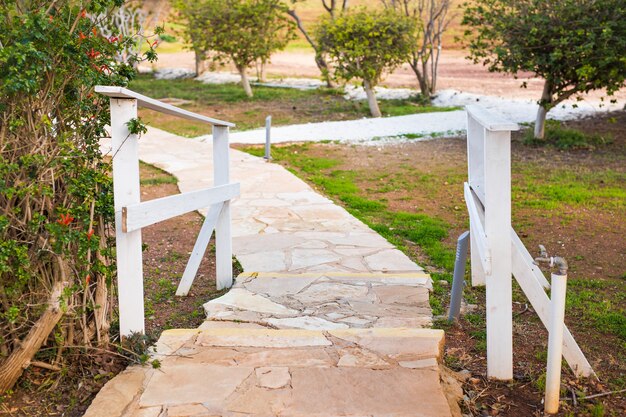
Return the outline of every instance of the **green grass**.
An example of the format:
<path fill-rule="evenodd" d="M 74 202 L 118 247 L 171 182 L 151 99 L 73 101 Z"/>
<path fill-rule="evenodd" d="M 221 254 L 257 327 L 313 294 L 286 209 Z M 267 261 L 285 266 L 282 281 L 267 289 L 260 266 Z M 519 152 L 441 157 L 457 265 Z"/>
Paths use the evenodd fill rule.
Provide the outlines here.
<path fill-rule="evenodd" d="M 514 204 L 520 207 L 530 207 L 549 210 L 555 210 L 562 208 L 564 204 L 577 208 L 588 207 L 615 209 L 626 207 L 626 173 L 609 169 L 592 171 L 583 167 L 566 169 L 561 169 L 546 173 L 546 168 L 535 164 L 528 164 L 521 171 L 521 178 L 513 183 L 512 191 Z"/>

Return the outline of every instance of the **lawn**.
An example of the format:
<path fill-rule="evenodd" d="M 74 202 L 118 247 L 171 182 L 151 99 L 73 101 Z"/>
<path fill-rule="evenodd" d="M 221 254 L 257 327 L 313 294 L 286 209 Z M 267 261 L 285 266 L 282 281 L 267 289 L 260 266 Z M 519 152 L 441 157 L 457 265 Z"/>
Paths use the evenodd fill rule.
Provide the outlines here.
<path fill-rule="evenodd" d="M 370 116 L 367 102 L 346 100 L 340 90 L 330 89 L 303 90 L 257 86 L 253 86 L 254 98 L 248 98 L 239 84 L 205 84 L 191 79 L 179 80 L 156 80 L 149 75 L 141 75 L 128 87 L 138 92 L 156 99 L 173 99 L 184 100 L 180 107 L 202 114 L 235 123 L 238 130 L 245 130 L 264 126 L 265 117 L 272 115 L 273 125 L 283 125 L 324 121 L 357 119 Z M 140 109 L 140 117 L 149 125 L 181 135 L 191 137 L 211 133 L 210 126 L 180 119 L 145 109 Z M 399 100 L 380 100 L 381 112 L 386 116 L 397 116 L 417 113 L 456 110 L 456 107 L 435 107 L 426 105 L 417 97 L 413 99 Z"/>
<path fill-rule="evenodd" d="M 611 143 L 596 149 L 564 151 L 549 147 L 531 147 L 522 144 L 522 135 L 515 136 L 513 147 L 513 225 L 532 254 L 538 254 L 538 244 L 544 244 L 551 253 L 566 257 L 570 265 L 566 320 L 577 340 L 600 376 L 601 385 L 578 385 L 571 373 L 566 373 L 565 384 L 581 394 L 626 389 L 626 242 L 623 237 L 626 232 L 626 112 L 615 117 L 571 123 L 575 127 L 613 139 Z M 466 180 L 465 138 L 413 142 L 380 148 L 329 143 L 317 144 L 290 144 L 271 148 L 274 161 L 282 164 L 385 237 L 431 273 L 435 283 L 431 303 L 435 317 L 446 313 L 453 268 L 456 238 L 468 227 L 462 184 Z M 477 413 L 515 406 L 516 411 L 508 410 L 507 416 L 528 416 L 541 407 L 543 373 L 545 369 L 546 333 L 520 289 L 515 285 L 515 382 L 509 385 L 492 383 L 483 378 L 475 387 L 465 387 L 475 393 L 487 388 L 482 398 L 470 401 L 466 406 Z M 484 375 L 485 339 L 484 288 L 467 287 L 465 294 L 467 301 L 478 306 L 476 311 L 467 315 L 455 327 L 442 320 L 435 322 L 447 330 L 446 363 L 456 370 L 465 369 Z M 580 415 L 617 415 L 626 402 L 616 397 L 607 396 L 595 401 L 588 401 L 578 408 L 564 408 Z M 260 156 L 262 147 L 246 146 L 241 149 Z M 509 406 L 500 404 L 499 395 L 506 395 Z"/>

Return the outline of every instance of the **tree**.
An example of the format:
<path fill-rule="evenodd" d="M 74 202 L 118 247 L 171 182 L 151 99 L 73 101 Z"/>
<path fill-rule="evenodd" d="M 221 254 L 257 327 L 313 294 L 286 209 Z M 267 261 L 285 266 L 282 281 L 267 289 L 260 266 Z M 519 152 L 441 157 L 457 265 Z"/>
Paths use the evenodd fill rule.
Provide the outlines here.
<path fill-rule="evenodd" d="M 413 49 L 410 54 L 408 62 L 417 78 L 422 96 L 428 99 L 436 90 L 438 64 L 442 46 L 442 36 L 450 21 L 448 14 L 451 0 L 381 0 L 384 6 L 413 19 L 418 27 Z"/>
<path fill-rule="evenodd" d="M 324 19 L 317 29 L 316 34 L 317 41 L 323 51 L 328 53 L 335 66 L 335 77 L 349 81 L 353 79 L 361 79 L 366 92 L 371 113 L 374 118 L 382 116 L 375 96 L 374 88 L 381 80 L 383 73 L 394 69 L 405 61 L 411 52 L 415 31 L 415 26 L 412 20 L 391 10 L 384 10 L 376 11 L 364 9 L 358 9 L 354 11 L 345 12 L 333 19 L 329 18 Z"/>
<path fill-rule="evenodd" d="M 112 10 L 117 0 L 103 0 L 82 3 L 72 0 L 5 0 L 0 5 L 0 394 L 11 388 L 43 344 L 47 344 L 47 357 L 54 361 L 62 359 L 64 349 L 70 346 L 106 345 L 109 340 L 112 289 L 115 265 L 111 261 L 114 242 L 109 232 L 114 216 L 110 167 L 100 152 L 99 140 L 106 135 L 105 127 L 109 122 L 108 99 L 93 93 L 93 85 L 126 85 L 134 76 L 133 64 L 139 57 L 128 57 L 127 62 L 116 62 L 115 58 L 135 42 L 132 37 L 103 36 L 90 18 Z M 155 59 L 154 51 L 151 47 L 146 53 L 146 58 Z"/>
<path fill-rule="evenodd" d="M 469 41 L 469 58 L 477 63 L 482 61 L 492 71 L 516 74 L 521 71 L 528 71 L 545 80 L 536 120 L 534 133 L 536 138 L 543 139 L 546 113 L 565 99 L 598 89 L 606 89 L 607 94 L 611 95 L 623 86 L 626 75 L 626 4 L 623 0 L 481 0 L 467 5 L 462 23 L 469 26 L 466 36 Z"/>
<path fill-rule="evenodd" d="M 333 88 L 334 84 L 332 78 L 329 67 L 323 52 L 320 46 L 309 34 L 297 13 L 295 5 L 303 0 L 290 0 L 290 2 L 294 7 L 289 9 L 288 13 L 294 20 L 298 28 L 309 44 L 315 51 L 315 62 L 319 69 L 329 88 Z M 332 20 L 338 12 L 341 13 L 347 11 L 349 4 L 349 0 L 341 0 L 341 2 L 334 0 L 322 0 L 322 5 L 324 9 L 329 15 Z"/>
<path fill-rule="evenodd" d="M 207 54 L 212 61 L 218 63 L 232 62 L 239 72 L 244 90 L 249 97 L 253 96 L 246 70 L 258 61 L 266 62 L 273 52 L 284 48 L 295 36 L 295 25 L 287 15 L 287 7 L 279 0 L 181 0 L 178 7 L 185 16 L 194 16 L 193 20 L 188 19 L 187 34 L 194 47 Z"/>

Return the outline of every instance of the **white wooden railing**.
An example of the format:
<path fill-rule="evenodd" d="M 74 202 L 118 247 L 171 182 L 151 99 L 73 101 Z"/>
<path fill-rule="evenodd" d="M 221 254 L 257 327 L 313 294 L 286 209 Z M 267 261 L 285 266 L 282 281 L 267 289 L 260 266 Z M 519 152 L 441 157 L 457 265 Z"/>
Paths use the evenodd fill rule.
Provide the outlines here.
<path fill-rule="evenodd" d="M 513 378 L 512 319 L 512 274 L 517 281 L 545 326 L 549 326 L 550 300 L 545 290 L 551 286 L 511 226 L 511 131 L 519 130 L 518 126 L 478 106 L 471 105 L 466 108 L 468 117 L 467 136 L 468 182 L 464 184 L 464 194 L 470 220 L 471 276 L 473 286 L 486 285 L 487 357 L 487 374 L 490 378 L 508 380 Z M 563 355 L 576 375 L 587 376 L 595 373 L 569 331 L 564 324 Z"/>
<path fill-rule="evenodd" d="M 196 114 L 150 98 L 121 87 L 97 86 L 96 92 L 110 97 L 112 153 L 116 231 L 116 246 L 120 332 L 123 337 L 137 332 L 144 333 L 145 327 L 141 228 L 198 209 L 209 208 L 176 294 L 185 296 L 191 287 L 214 230 L 216 243 L 216 283 L 218 290 L 232 286 L 232 249 L 230 200 L 240 194 L 239 183 L 230 183 L 229 164 L 229 130 L 234 124 Z M 138 136 L 130 133 L 126 123 L 137 117 L 138 106 L 190 120 L 211 124 L 213 128 L 214 187 L 166 197 L 144 202 L 140 202 L 140 192 Z"/>

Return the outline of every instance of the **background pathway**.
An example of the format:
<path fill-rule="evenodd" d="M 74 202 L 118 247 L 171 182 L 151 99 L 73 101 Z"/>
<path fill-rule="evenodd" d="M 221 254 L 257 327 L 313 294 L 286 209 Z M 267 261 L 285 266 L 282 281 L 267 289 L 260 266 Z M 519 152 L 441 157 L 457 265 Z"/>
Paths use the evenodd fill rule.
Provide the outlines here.
<path fill-rule="evenodd" d="M 443 345 L 443 331 L 429 329 L 432 317 L 428 301 L 431 279 L 425 272 L 380 236 L 280 166 L 232 150 L 231 180 L 241 182 L 242 197 L 233 203 L 234 252 L 246 272 L 238 277 L 229 293 L 204 305 L 208 318 L 200 328 L 164 331 L 152 355 L 160 361 L 160 369 L 132 366 L 104 386 L 85 415 L 89 417 L 321 416 L 415 416 L 444 417 L 461 414 L 455 401 L 462 392 L 439 367 Z M 182 192 L 211 185 L 211 144 L 185 139 L 152 129 L 140 141 L 140 158 L 177 176 Z"/>

